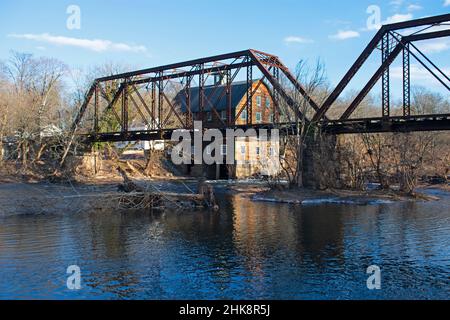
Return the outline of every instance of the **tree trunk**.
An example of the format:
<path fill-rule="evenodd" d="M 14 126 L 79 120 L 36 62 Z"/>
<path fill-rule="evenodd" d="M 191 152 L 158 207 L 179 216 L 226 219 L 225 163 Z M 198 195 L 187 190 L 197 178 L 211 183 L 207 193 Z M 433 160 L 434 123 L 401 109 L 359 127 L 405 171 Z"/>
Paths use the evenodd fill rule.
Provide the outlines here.
<path fill-rule="evenodd" d="M 27 168 L 27 164 L 28 150 L 28 143 L 26 140 L 22 142 L 22 164 L 25 169 Z"/>
<path fill-rule="evenodd" d="M 302 188 L 304 187 L 303 180 L 303 146 L 300 142 L 300 144 L 298 148 L 298 157 L 296 175 L 296 185 L 298 188 Z"/>
<path fill-rule="evenodd" d="M 3 138 L 1 134 L 0 137 L 0 164 L 2 164 L 4 156 L 3 143 Z"/>
<path fill-rule="evenodd" d="M 4 115 L 3 114 L 2 122 L 0 128 L 0 164 L 3 162 L 4 156 L 3 141 L 5 133 L 6 115 L 6 111 Z"/>
<path fill-rule="evenodd" d="M 145 175 L 147 176 L 151 176 L 152 160 L 152 150 L 148 150 L 146 166 L 144 172 Z"/>
<path fill-rule="evenodd" d="M 35 161 L 39 161 L 41 158 L 45 149 L 48 146 L 45 143 L 41 145 L 39 149 L 35 158 Z"/>

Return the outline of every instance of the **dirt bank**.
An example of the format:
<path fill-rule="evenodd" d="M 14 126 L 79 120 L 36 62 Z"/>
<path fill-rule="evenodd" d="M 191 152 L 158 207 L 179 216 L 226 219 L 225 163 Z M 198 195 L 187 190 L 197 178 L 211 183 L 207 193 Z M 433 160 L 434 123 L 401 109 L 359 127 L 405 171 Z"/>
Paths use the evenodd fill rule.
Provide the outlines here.
<path fill-rule="evenodd" d="M 281 203 L 285 203 L 302 205 L 323 204 L 329 203 L 340 204 L 351 204 L 364 205 L 390 203 L 398 201 L 432 201 L 439 200 L 438 197 L 421 193 L 417 193 L 413 196 L 404 194 L 391 190 L 378 190 L 364 191 L 342 190 L 331 190 L 321 191 L 305 189 L 294 189 L 290 190 L 263 190 L 251 196 L 251 198 L 255 201 Z"/>

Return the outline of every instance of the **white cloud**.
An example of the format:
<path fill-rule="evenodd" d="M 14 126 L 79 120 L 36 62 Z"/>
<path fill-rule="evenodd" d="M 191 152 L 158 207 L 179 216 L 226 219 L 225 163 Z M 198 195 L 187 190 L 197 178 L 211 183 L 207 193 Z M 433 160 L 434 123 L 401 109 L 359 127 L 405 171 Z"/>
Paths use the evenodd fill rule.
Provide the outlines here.
<path fill-rule="evenodd" d="M 413 19 L 413 15 L 410 13 L 406 14 L 396 14 L 387 18 L 382 24 L 390 24 L 402 22 L 406 21 L 411 20 Z"/>
<path fill-rule="evenodd" d="M 415 4 L 410 4 L 407 8 L 407 9 L 409 12 L 422 10 L 423 8 L 422 6 Z"/>
<path fill-rule="evenodd" d="M 432 74 L 420 65 L 418 64 L 411 64 L 410 68 L 411 72 L 411 80 L 414 81 L 426 81 L 428 85 L 429 84 L 437 84 L 441 85 Z M 403 79 L 403 69 L 400 65 L 399 67 L 395 67 L 391 68 L 390 72 L 391 76 L 395 79 Z M 441 69 L 444 73 L 448 74 L 450 73 L 450 69 L 448 66 L 447 68 L 443 68 Z"/>
<path fill-rule="evenodd" d="M 394 7 L 397 8 L 401 7 L 403 4 L 404 0 L 391 0 L 389 4 Z"/>
<path fill-rule="evenodd" d="M 375 25 L 371 28 L 364 28 L 360 29 L 360 31 L 365 32 L 369 31 L 378 30 L 384 25 L 397 23 L 406 21 L 411 20 L 415 17 L 412 13 L 408 13 L 406 14 L 395 14 L 389 17 L 378 25 Z M 421 8 L 423 7 L 418 6 Z M 413 10 L 408 10 L 411 11 Z"/>
<path fill-rule="evenodd" d="M 444 7 L 450 6 L 450 0 L 445 0 L 444 5 Z"/>
<path fill-rule="evenodd" d="M 130 45 L 123 43 L 115 43 L 111 41 L 107 40 L 99 39 L 88 39 L 76 38 L 60 36 L 54 36 L 47 33 L 41 34 L 11 34 L 7 36 L 11 37 L 21 39 L 31 40 L 46 43 L 62 46 L 68 46 L 77 47 L 97 52 L 113 51 L 130 52 L 147 52 L 147 47 L 140 45 Z"/>
<path fill-rule="evenodd" d="M 292 44 L 294 43 L 299 44 L 303 44 L 315 42 L 313 40 L 297 36 L 289 36 L 285 38 L 284 41 L 287 44 Z"/>
<path fill-rule="evenodd" d="M 425 53 L 437 53 L 445 51 L 450 50 L 450 40 L 448 39 L 437 39 L 433 40 L 430 40 L 422 42 L 417 43 L 416 45 L 419 49 Z"/>
<path fill-rule="evenodd" d="M 353 38 L 357 38 L 360 37 L 360 33 L 356 31 L 352 30 L 348 30 L 344 31 L 345 30 L 339 30 L 337 34 L 329 36 L 330 39 L 337 40 L 345 40 Z"/>

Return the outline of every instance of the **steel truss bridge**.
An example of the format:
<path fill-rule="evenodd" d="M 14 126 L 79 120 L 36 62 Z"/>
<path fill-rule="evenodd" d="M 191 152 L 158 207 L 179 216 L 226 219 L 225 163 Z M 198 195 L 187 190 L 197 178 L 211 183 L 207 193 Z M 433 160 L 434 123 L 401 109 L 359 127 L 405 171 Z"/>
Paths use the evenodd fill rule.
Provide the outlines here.
<path fill-rule="evenodd" d="M 411 113 L 411 60 L 415 60 L 450 93 L 450 77 L 442 70 L 423 52 L 416 46 L 417 42 L 450 36 L 450 14 L 437 16 L 382 26 L 333 91 L 320 106 L 277 56 L 255 50 L 247 50 L 115 75 L 96 79 L 89 90 L 73 124 L 72 131 L 85 136 L 92 142 L 153 140 L 170 139 L 172 132 L 177 129 L 193 130 L 193 120 L 204 121 L 204 126 L 208 127 L 202 112 L 194 119 L 190 104 L 192 97 L 190 88 L 198 87 L 199 111 L 212 111 L 221 122 L 220 128 L 279 128 L 291 129 L 296 125 L 282 121 L 280 105 L 287 106 L 299 116 L 304 116 L 325 131 L 336 134 L 374 132 L 398 132 L 450 130 L 450 114 L 440 114 L 418 115 Z M 236 126 L 232 109 L 231 100 L 233 83 L 244 80 L 247 84 L 246 102 L 237 113 L 237 118 L 244 110 L 251 116 L 253 105 L 252 98 L 258 88 L 252 86 L 255 79 L 262 79 L 271 91 L 275 110 L 274 122 L 269 124 L 256 124 L 248 115 L 246 125 Z M 327 115 L 335 106 L 336 101 L 375 51 L 381 53 L 380 65 L 338 119 L 330 119 Z M 391 94 L 390 67 L 400 55 L 402 59 L 402 71 L 403 105 L 401 116 L 393 115 L 390 98 Z M 355 119 L 351 116 L 380 79 L 382 84 L 380 117 Z M 182 113 L 173 101 L 174 93 L 184 92 L 187 106 L 186 112 Z M 220 85 L 216 83 L 212 93 L 208 97 L 204 90 L 215 75 L 223 76 Z M 220 99 L 227 99 L 226 121 L 221 117 L 215 107 Z M 299 103 L 299 96 L 308 103 L 314 115 L 302 115 Z M 133 127 L 132 118 L 145 124 L 145 128 L 137 129 Z"/>

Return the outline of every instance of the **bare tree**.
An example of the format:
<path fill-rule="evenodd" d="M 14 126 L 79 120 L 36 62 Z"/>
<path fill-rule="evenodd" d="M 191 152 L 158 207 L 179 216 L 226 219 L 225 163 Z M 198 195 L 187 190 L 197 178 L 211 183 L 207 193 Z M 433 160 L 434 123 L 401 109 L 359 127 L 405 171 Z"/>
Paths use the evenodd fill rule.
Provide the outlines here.
<path fill-rule="evenodd" d="M 33 70 L 32 54 L 16 52 L 17 51 L 11 51 L 11 56 L 7 63 L 3 63 L 3 67 L 5 74 L 9 77 L 11 81 L 14 85 L 17 93 L 21 93 L 25 91 L 30 89 L 29 85 L 31 81 Z"/>
<path fill-rule="evenodd" d="M 346 136 L 341 136 L 339 142 L 338 140 L 339 160 L 338 164 L 340 167 L 341 175 L 339 178 L 343 187 L 359 190 L 364 189 L 366 180 L 365 171 L 365 161 L 366 155 L 363 151 L 365 149 L 361 138 L 357 135 L 350 135 Z"/>
<path fill-rule="evenodd" d="M 400 191 L 410 194 L 413 194 L 418 182 L 419 173 L 422 171 L 426 156 L 430 153 L 434 139 L 433 134 L 427 134 L 401 133 L 395 135 L 394 143 L 396 151 L 398 152 L 394 165 L 397 173 L 400 186 Z"/>
<path fill-rule="evenodd" d="M 389 140 L 385 134 L 377 134 L 363 133 L 361 137 L 365 147 L 364 151 L 369 159 L 372 170 L 377 179 L 380 184 L 382 189 L 388 189 L 389 187 L 388 171 L 389 171 L 387 162 L 386 157 L 390 154 L 389 149 L 390 145 Z"/>
<path fill-rule="evenodd" d="M 7 62 L 2 64 L 2 69 L 5 79 L 10 85 L 7 90 L 8 100 L 8 104 L 15 107 L 9 109 L 7 115 L 9 125 L 12 128 L 10 134 L 14 135 L 18 140 L 17 151 L 21 158 L 23 167 L 27 168 L 30 152 L 34 152 L 35 158 L 35 162 L 40 159 L 47 145 L 42 142 L 41 135 L 43 127 L 49 124 L 57 119 L 62 105 L 62 77 L 66 74 L 67 68 L 63 63 L 55 59 L 43 58 L 35 58 L 29 54 L 12 52 L 11 57 Z"/>

